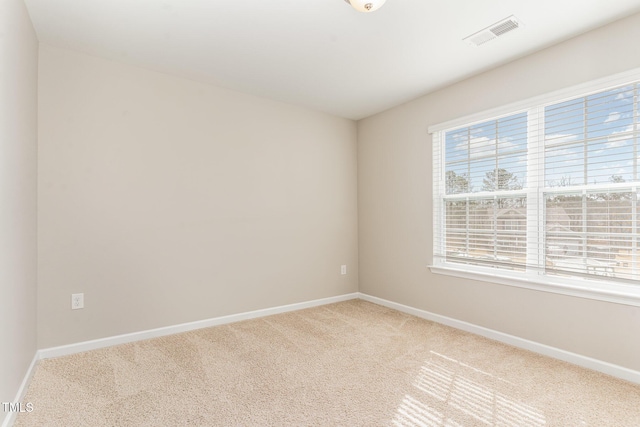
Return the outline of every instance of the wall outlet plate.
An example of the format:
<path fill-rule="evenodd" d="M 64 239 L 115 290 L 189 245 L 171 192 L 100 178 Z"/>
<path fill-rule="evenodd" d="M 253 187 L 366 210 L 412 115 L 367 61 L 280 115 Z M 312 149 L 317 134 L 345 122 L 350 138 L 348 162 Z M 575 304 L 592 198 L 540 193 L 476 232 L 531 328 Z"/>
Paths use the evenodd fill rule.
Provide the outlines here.
<path fill-rule="evenodd" d="M 80 309 L 84 308 L 84 294 L 82 293 L 78 293 L 76 294 L 72 294 L 71 297 L 71 308 L 74 309 Z"/>

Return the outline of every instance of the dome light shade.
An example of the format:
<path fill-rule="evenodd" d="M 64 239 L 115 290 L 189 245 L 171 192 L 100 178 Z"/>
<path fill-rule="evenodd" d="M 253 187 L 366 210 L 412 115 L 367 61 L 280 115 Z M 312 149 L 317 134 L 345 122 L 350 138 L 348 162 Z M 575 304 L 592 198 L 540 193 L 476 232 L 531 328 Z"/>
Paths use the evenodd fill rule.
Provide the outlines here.
<path fill-rule="evenodd" d="M 384 4 L 386 0 L 344 0 L 350 3 L 353 8 L 361 12 L 372 12 L 380 8 Z"/>

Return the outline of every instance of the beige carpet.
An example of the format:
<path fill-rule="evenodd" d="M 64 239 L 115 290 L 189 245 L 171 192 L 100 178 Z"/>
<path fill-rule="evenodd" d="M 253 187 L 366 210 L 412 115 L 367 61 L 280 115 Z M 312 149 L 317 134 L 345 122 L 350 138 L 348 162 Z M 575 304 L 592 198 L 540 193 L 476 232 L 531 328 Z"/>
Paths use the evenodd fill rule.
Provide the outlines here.
<path fill-rule="evenodd" d="M 19 414 L 15 426 L 250 426 L 275 425 L 368 426 L 640 426 L 640 386 L 633 384 L 359 300 L 351 301 L 67 356 L 40 362 L 24 402 L 34 402 L 34 412 Z"/>

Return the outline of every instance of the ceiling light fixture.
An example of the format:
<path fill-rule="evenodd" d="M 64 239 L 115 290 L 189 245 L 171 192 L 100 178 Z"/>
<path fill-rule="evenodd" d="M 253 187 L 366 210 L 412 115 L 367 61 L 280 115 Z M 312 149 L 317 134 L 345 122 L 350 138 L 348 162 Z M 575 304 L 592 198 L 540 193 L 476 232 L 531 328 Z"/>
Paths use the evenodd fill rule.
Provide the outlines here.
<path fill-rule="evenodd" d="M 386 0 L 344 0 L 348 3 L 356 10 L 362 12 L 372 12 L 380 8 L 384 4 Z"/>

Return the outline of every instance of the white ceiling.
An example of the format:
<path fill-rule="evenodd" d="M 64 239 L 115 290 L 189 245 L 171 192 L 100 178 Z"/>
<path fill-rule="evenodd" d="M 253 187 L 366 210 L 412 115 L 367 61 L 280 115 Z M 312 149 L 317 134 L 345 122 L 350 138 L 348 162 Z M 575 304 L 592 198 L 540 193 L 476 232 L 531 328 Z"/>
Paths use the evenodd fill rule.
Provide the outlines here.
<path fill-rule="evenodd" d="M 25 0 L 40 42 L 71 49 L 318 110 L 353 119 L 366 117 L 477 73 L 623 17 L 640 11 L 640 0 L 390 0 L 378 11 L 367 14 L 357 12 L 342 0 Z M 524 27 L 479 47 L 462 42 L 463 38 L 513 14 L 524 23 Z"/>

